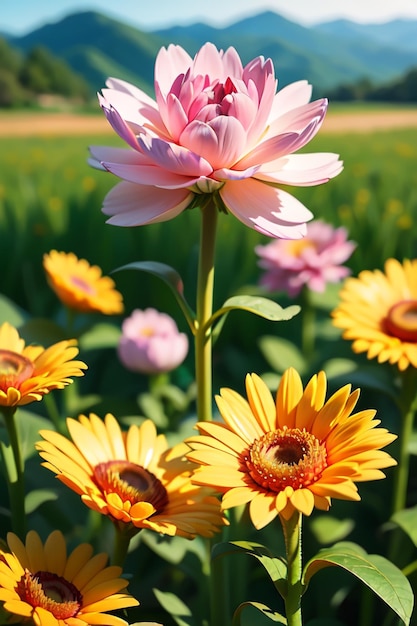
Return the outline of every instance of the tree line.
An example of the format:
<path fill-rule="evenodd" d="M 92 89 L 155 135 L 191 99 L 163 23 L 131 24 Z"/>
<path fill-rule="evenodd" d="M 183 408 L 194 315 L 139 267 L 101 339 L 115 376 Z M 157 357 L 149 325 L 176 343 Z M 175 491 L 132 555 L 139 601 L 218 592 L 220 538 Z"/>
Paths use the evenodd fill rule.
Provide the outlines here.
<path fill-rule="evenodd" d="M 331 100 L 348 102 L 349 101 L 391 102 L 396 103 L 417 103 L 417 66 L 409 70 L 401 77 L 388 83 L 380 85 L 374 85 L 370 80 L 365 78 L 353 84 L 343 84 L 332 90 L 328 95 Z"/>
<path fill-rule="evenodd" d="M 85 102 L 91 98 L 91 92 L 89 86 L 83 78 L 72 70 L 70 66 L 63 60 L 56 57 L 46 48 L 42 46 L 35 46 L 28 53 L 24 54 L 9 44 L 4 38 L 0 38 L 0 107 L 5 108 L 28 106 L 36 104 L 42 95 L 49 94 L 79 102 Z"/>

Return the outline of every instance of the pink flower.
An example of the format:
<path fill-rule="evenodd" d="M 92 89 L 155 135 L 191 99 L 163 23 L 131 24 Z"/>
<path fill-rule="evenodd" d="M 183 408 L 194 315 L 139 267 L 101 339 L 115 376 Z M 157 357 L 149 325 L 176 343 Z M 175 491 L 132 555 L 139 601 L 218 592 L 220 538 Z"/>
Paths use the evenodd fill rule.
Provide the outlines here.
<path fill-rule="evenodd" d="M 122 336 L 118 345 L 118 356 L 123 365 L 130 370 L 147 374 L 156 374 L 170 371 L 182 363 L 188 353 L 188 336 L 184 333 L 180 333 L 174 320 L 168 315 L 151 308 L 143 310 L 135 309 L 131 316 L 125 319 L 122 325 Z"/>
<path fill-rule="evenodd" d="M 347 230 L 342 227 L 334 229 L 331 225 L 318 220 L 308 224 L 306 237 L 299 241 L 286 241 L 276 240 L 264 246 L 260 245 L 255 247 L 255 251 L 260 257 L 259 266 L 266 270 L 259 283 L 264 286 L 270 291 L 286 291 L 291 298 L 297 296 L 305 284 L 311 291 L 324 292 L 327 283 L 337 283 L 348 275 L 351 271 L 346 267 L 341 266 L 351 255 L 357 245 L 353 241 L 347 241 Z"/>
<path fill-rule="evenodd" d="M 91 147 L 92 165 L 109 171 L 123 179 L 105 198 L 103 212 L 110 217 L 108 223 L 123 226 L 134 226 L 169 220 L 184 211 L 199 195 L 200 205 L 205 202 L 204 195 L 214 195 L 217 206 L 232 213 L 243 223 L 268 236 L 297 239 L 305 235 L 307 221 L 313 217 L 308 209 L 279 185 L 309 186 L 324 183 L 341 172 L 342 164 L 335 153 L 292 154 L 309 143 L 321 127 L 327 108 L 327 99 L 310 102 L 312 87 L 305 81 L 295 82 L 276 93 L 277 84 L 272 61 L 258 56 L 244 67 L 236 50 L 232 46 L 224 52 L 207 42 L 192 59 L 184 49 L 176 45 L 161 49 L 156 59 L 155 72 L 156 102 L 135 86 L 120 80 L 110 78 L 98 99 L 112 127 L 128 145 L 128 149 L 98 146 Z"/>

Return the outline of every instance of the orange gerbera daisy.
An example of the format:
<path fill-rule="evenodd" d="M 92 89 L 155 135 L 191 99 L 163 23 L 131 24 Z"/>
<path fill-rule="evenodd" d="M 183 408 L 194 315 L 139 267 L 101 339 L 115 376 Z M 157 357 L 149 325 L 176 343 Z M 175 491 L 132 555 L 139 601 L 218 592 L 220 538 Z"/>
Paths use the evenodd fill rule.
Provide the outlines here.
<path fill-rule="evenodd" d="M 48 254 L 44 254 L 43 265 L 50 285 L 62 303 L 70 308 L 80 312 L 98 312 L 109 315 L 122 313 L 124 309 L 122 295 L 116 290 L 114 281 L 109 276 L 102 276 L 102 271 L 98 266 L 89 264 L 86 259 L 78 259 L 74 253 L 59 252 L 53 250 Z"/>
<path fill-rule="evenodd" d="M 246 376 L 247 401 L 232 389 L 222 389 L 216 400 L 225 423 L 205 422 L 196 424 L 201 434 L 186 440 L 193 450 L 187 457 L 201 465 L 196 471 L 193 479 L 196 484 L 210 486 L 223 494 L 222 507 L 226 509 L 250 502 L 250 516 L 255 527 L 261 529 L 279 514 L 288 520 L 296 510 L 309 516 L 315 507 L 328 511 L 332 497 L 349 500 L 360 500 L 355 482 L 384 478 L 380 469 L 397 464 L 387 453 L 379 449 L 397 438 L 385 429 L 376 427 L 380 422 L 374 418 L 375 410 L 367 410 L 352 414 L 359 396 L 359 389 L 351 393 L 351 385 L 346 385 L 325 401 L 327 383 L 324 371 L 312 377 L 304 390 L 300 377 L 292 367 L 284 373 L 279 386 L 275 403 L 265 383 L 255 374 Z"/>
<path fill-rule="evenodd" d="M 117 626 L 126 626 L 128 622 L 105 612 L 138 605 L 140 603 L 125 591 L 128 581 L 119 577 L 123 570 L 117 566 L 106 567 L 108 556 L 104 553 L 93 555 L 93 547 L 88 544 L 82 544 L 75 548 L 68 557 L 65 540 L 61 532 L 55 531 L 50 534 L 44 545 L 36 531 L 30 531 L 27 535 L 25 545 L 13 532 L 7 535 L 9 550 L 0 549 L 0 600 L 3 604 L 3 610 L 11 614 L 20 618 L 20 622 L 31 622 L 37 626 L 83 626 L 90 625 Z"/>
<path fill-rule="evenodd" d="M 25 341 L 20 337 L 16 328 L 6 322 L 0 326 L 0 406 L 13 406 L 22 405 L 41 400 L 44 395 L 55 389 L 61 389 L 72 382 L 71 377 L 83 375 L 83 369 L 87 368 L 86 364 L 81 361 L 72 360 L 78 353 L 75 340 L 62 341 L 53 345 L 46 349 L 38 345 L 25 345 Z"/>
<path fill-rule="evenodd" d="M 46 441 L 39 442 L 36 446 L 45 462 L 44 466 L 56 473 L 61 481 L 81 496 L 82 501 L 90 508 L 108 516 L 126 531 L 134 533 L 136 529 L 147 528 L 160 533 L 193 538 L 197 535 L 210 537 L 226 522 L 220 512 L 220 503 L 211 490 L 202 488 L 192 484 L 190 477 L 195 466 L 185 458 L 184 452 L 189 449 L 183 443 L 169 450 L 165 436 L 157 433 L 152 420 L 146 420 L 140 426 L 131 425 L 127 432 L 123 432 L 114 416 L 107 413 L 103 422 L 95 413 L 89 416 L 79 415 L 79 421 L 69 418 L 67 424 L 72 441 L 54 431 L 44 430 L 39 433 Z"/>
<path fill-rule="evenodd" d="M 341 303 L 332 313 L 334 326 L 344 329 L 343 338 L 353 340 L 352 349 L 357 353 L 366 352 L 369 359 L 376 358 L 381 362 L 396 363 L 401 372 L 410 366 L 417 367 L 417 260 L 406 260 L 402 263 L 392 258 L 385 262 L 385 273 L 379 270 L 371 271 L 362 271 L 357 278 L 347 279 L 340 293 Z"/>

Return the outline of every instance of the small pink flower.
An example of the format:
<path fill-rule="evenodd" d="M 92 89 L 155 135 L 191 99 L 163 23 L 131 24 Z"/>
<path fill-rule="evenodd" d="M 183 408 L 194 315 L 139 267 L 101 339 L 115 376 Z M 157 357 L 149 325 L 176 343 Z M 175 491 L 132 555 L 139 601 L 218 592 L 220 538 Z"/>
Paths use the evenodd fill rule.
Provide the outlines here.
<path fill-rule="evenodd" d="M 355 242 L 347 241 L 347 230 L 342 227 L 334 229 L 330 224 L 318 220 L 308 224 L 306 237 L 300 241 L 277 240 L 264 246 L 260 245 L 255 247 L 255 251 L 260 257 L 259 266 L 266 270 L 259 283 L 270 291 L 286 291 L 291 298 L 297 296 L 305 284 L 310 290 L 317 292 L 324 292 L 327 283 L 337 283 L 347 276 L 351 272 L 348 268 L 340 265 L 350 257 L 356 246 Z"/>
<path fill-rule="evenodd" d="M 156 59 L 155 72 L 156 101 L 131 84 L 111 78 L 98 98 L 109 123 L 130 148 L 91 146 L 92 166 L 110 171 L 123 180 L 105 197 L 103 212 L 110 217 L 108 223 L 123 226 L 135 226 L 168 220 L 178 215 L 193 203 L 197 195 L 202 205 L 207 195 L 215 196 L 216 205 L 235 216 L 246 225 L 268 236 L 295 239 L 305 236 L 307 221 L 312 218 L 311 212 L 288 192 L 281 189 L 281 185 L 309 186 L 324 183 L 338 174 L 343 166 L 337 155 L 332 153 L 294 154 L 311 140 L 321 127 L 327 108 L 327 99 L 310 102 L 312 87 L 305 81 L 295 82 L 276 93 L 277 84 L 271 59 L 257 57 L 244 66 L 234 47 L 219 51 L 212 43 L 206 43 L 193 59 L 177 44 L 161 49 Z"/>
<path fill-rule="evenodd" d="M 127 369 L 147 374 L 156 374 L 170 371 L 182 363 L 188 353 L 188 336 L 184 333 L 180 333 L 174 320 L 168 315 L 151 308 L 143 310 L 135 309 L 130 317 L 126 318 L 122 325 L 122 336 L 118 345 L 118 355 L 121 362 Z"/>

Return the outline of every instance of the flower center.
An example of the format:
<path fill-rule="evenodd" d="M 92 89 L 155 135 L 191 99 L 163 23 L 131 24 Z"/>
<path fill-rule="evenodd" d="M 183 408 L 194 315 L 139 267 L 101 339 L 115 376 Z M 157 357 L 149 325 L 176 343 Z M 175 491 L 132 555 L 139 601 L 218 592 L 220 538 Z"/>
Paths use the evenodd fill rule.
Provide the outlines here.
<path fill-rule="evenodd" d="M 33 364 L 30 360 L 23 356 L 14 352 L 7 350 L 0 350 L 0 388 L 5 389 L 12 387 L 18 388 L 21 384 L 31 376 L 34 370 Z"/>
<path fill-rule="evenodd" d="M 27 569 L 18 584 L 17 591 L 20 598 L 35 608 L 40 607 L 52 614 L 58 620 L 64 620 L 76 616 L 82 605 L 82 596 L 78 589 L 71 583 L 64 578 L 55 574 L 44 571 L 39 571 L 32 575 Z"/>
<path fill-rule="evenodd" d="M 94 470 L 95 479 L 100 488 L 106 493 L 117 493 L 123 501 L 129 501 L 132 505 L 138 502 L 147 502 L 153 505 L 157 512 L 163 511 L 168 502 L 168 496 L 165 488 L 159 480 L 150 472 L 139 465 L 126 461 L 110 461 L 105 463 L 101 463 L 96 466 Z"/>
<path fill-rule="evenodd" d="M 218 82 L 217 84 L 212 87 L 210 91 L 208 91 L 209 95 L 208 104 L 224 104 L 224 98 L 232 93 L 237 93 L 237 89 L 230 77 L 228 77 L 225 83 Z"/>
<path fill-rule="evenodd" d="M 288 486 L 292 487 L 294 490 L 304 488 L 317 481 L 327 466 L 327 452 L 325 446 L 313 435 L 303 430 L 283 428 L 275 431 L 268 432 L 258 440 L 254 441 L 244 459 L 250 475 L 257 484 L 269 491 L 280 492 Z"/>
<path fill-rule="evenodd" d="M 314 249 L 316 248 L 315 244 L 310 240 L 306 238 L 302 239 L 296 240 L 286 240 L 286 245 L 288 253 L 295 257 L 299 257 L 307 248 Z"/>
<path fill-rule="evenodd" d="M 387 316 L 384 321 L 385 329 L 388 333 L 404 341 L 417 342 L 417 300 L 404 300 L 393 305 L 388 312 Z"/>
<path fill-rule="evenodd" d="M 78 276 L 71 276 L 70 279 L 71 283 L 89 295 L 92 295 L 96 293 L 96 291 L 92 286 L 92 285 Z"/>

